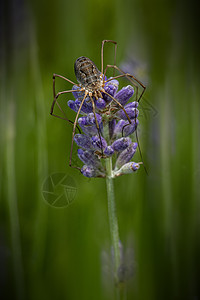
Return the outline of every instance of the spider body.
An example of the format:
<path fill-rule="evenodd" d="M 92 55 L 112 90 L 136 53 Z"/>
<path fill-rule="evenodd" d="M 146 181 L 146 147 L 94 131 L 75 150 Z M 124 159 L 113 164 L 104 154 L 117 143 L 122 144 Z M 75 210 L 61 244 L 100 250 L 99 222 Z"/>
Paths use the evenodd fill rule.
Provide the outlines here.
<path fill-rule="evenodd" d="M 92 62 L 89 58 L 82 56 L 75 61 L 74 68 L 75 73 L 77 80 L 81 85 L 81 87 L 85 89 L 90 95 L 90 96 L 94 96 L 98 99 L 100 97 L 102 98 L 101 92 L 103 85 L 102 77 L 101 73 L 96 66 L 93 61 Z"/>

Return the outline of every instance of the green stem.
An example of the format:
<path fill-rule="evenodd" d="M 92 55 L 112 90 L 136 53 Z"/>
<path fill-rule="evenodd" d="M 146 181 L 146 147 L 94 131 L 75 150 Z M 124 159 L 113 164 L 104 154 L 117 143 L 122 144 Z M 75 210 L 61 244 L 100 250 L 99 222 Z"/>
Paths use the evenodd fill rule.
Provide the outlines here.
<path fill-rule="evenodd" d="M 117 282 L 118 280 L 117 272 L 120 265 L 120 256 L 119 241 L 118 222 L 116 214 L 115 200 L 114 191 L 114 187 L 112 175 L 112 159 L 111 157 L 106 159 L 106 163 L 107 175 L 106 180 L 107 188 L 108 208 L 109 224 L 112 244 L 114 251 L 114 262 L 115 278 Z"/>

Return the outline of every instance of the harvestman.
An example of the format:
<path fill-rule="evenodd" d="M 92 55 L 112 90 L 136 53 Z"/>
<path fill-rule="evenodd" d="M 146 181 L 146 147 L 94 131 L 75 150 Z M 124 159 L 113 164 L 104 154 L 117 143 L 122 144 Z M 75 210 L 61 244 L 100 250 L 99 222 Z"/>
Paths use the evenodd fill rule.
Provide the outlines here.
<path fill-rule="evenodd" d="M 140 101 L 141 98 L 145 91 L 146 87 L 134 76 L 128 73 L 123 72 L 120 68 L 116 66 L 116 60 L 117 42 L 110 40 L 103 40 L 101 50 L 101 73 L 98 69 L 94 63 L 88 58 L 83 56 L 78 58 L 75 62 L 74 68 L 76 77 L 79 84 L 77 84 L 65 77 L 57 74 L 53 74 L 53 91 L 54 99 L 52 103 L 51 108 L 50 114 L 54 116 L 68 121 L 73 126 L 72 139 L 70 154 L 69 166 L 80 170 L 80 168 L 72 165 L 71 163 L 72 159 L 73 144 L 75 132 L 77 125 L 78 118 L 85 99 L 89 96 L 91 102 L 97 129 L 100 140 L 102 152 L 102 158 L 103 156 L 103 148 L 101 140 L 100 130 L 96 115 L 95 108 L 95 104 L 93 98 L 94 96 L 95 99 L 102 98 L 102 93 L 107 95 L 115 102 L 117 106 L 123 110 L 130 124 L 131 124 L 131 120 L 129 116 L 123 106 L 112 96 L 103 89 L 106 83 L 114 79 L 126 77 L 136 89 L 136 101 Z M 57 77 L 63 79 L 74 85 L 78 87 L 78 92 L 84 92 L 84 96 L 82 100 L 76 115 L 75 121 L 73 122 L 67 118 L 65 114 L 61 108 L 57 100 L 60 95 L 73 92 L 76 90 L 69 90 L 58 92 L 56 95 L 55 88 L 55 78 Z M 110 65 L 108 64 L 104 71 L 103 64 L 104 45 L 106 42 L 115 44 L 115 56 L 114 65 Z M 106 73 L 109 68 L 113 68 L 113 74 L 116 69 L 121 74 L 113 77 L 107 80 L 105 80 Z M 65 117 L 61 117 L 53 113 L 55 102 L 63 114 Z M 138 99 L 138 86 L 136 83 L 137 82 L 143 89 Z M 137 134 L 137 129 L 136 131 L 136 137 L 138 141 Z M 140 153 L 141 156 L 141 150 Z"/>

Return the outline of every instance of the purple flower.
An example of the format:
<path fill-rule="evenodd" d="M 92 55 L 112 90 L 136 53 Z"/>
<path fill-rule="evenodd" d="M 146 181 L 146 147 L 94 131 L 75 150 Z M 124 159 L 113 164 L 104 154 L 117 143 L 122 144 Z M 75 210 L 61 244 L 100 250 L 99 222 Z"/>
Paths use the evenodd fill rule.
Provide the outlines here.
<path fill-rule="evenodd" d="M 133 95 L 134 91 L 133 87 L 129 85 L 128 86 L 123 88 L 115 95 L 115 99 L 119 101 L 117 102 L 119 102 L 124 106 L 129 100 Z"/>
<path fill-rule="evenodd" d="M 82 174 L 87 177 L 106 177 L 105 164 L 105 159 L 112 159 L 115 163 L 115 167 L 112 171 L 112 176 L 115 177 L 134 172 L 139 169 L 141 163 L 132 162 L 131 160 L 135 153 L 137 148 L 137 143 L 133 142 L 131 135 L 136 129 L 138 124 L 138 120 L 137 118 L 139 113 L 138 106 L 138 102 L 134 101 L 129 101 L 134 94 L 134 90 L 132 86 L 127 86 L 118 91 L 119 82 L 113 79 L 105 83 L 104 89 L 108 95 L 101 91 L 102 98 L 97 99 L 93 97 L 95 108 L 95 115 L 93 111 L 92 100 L 88 97 L 85 99 L 80 112 L 81 115 L 78 119 L 78 123 L 84 134 L 77 134 L 74 136 L 74 140 L 78 146 L 78 156 L 84 165 L 81 170 Z M 68 106 L 77 113 L 79 109 L 86 91 L 80 92 L 78 86 L 73 86 L 75 101 L 71 100 L 68 101 Z M 124 108 L 131 120 L 131 125 L 129 122 L 125 113 L 109 95 L 110 95 L 120 103 Z"/>
<path fill-rule="evenodd" d="M 91 140 L 87 135 L 81 134 L 77 134 L 74 136 L 74 140 L 78 146 L 83 148 L 86 149 L 93 149 L 92 142 L 91 144 Z"/>
<path fill-rule="evenodd" d="M 107 176 L 105 174 L 105 172 L 103 172 L 97 169 L 93 166 L 84 165 L 81 170 L 81 172 L 84 176 L 89 178 L 94 177 L 103 177 Z"/>
<path fill-rule="evenodd" d="M 114 148 L 113 150 L 112 146 L 107 146 L 104 151 L 104 154 L 108 157 L 112 156 L 114 153 Z"/>
<path fill-rule="evenodd" d="M 115 172 L 115 176 L 117 177 L 123 175 L 132 173 L 136 171 L 140 168 L 140 164 L 142 163 L 129 162 L 125 164 L 120 168 L 120 169 Z"/>
<path fill-rule="evenodd" d="M 93 148 L 100 151 L 106 148 L 107 147 L 107 143 L 105 139 L 102 137 L 97 136 L 93 136 L 91 139 L 91 141 Z"/>
<path fill-rule="evenodd" d="M 119 139 L 117 139 L 117 140 L 113 142 L 112 147 L 115 150 L 113 151 L 120 152 L 126 149 L 132 142 L 132 141 L 128 136 L 127 138 L 123 137 Z"/>
<path fill-rule="evenodd" d="M 118 169 L 120 168 L 131 160 L 134 155 L 136 151 L 137 145 L 137 143 L 131 143 L 125 150 L 120 153 L 116 161 L 115 170 L 116 168 Z"/>
<path fill-rule="evenodd" d="M 96 108 L 100 110 L 104 109 L 105 108 L 107 104 L 105 100 L 101 98 L 98 98 L 98 100 L 96 100 Z"/>
<path fill-rule="evenodd" d="M 96 125 L 96 120 L 97 122 L 99 125 L 100 125 L 102 121 L 102 117 L 97 113 L 96 114 L 96 119 L 95 118 L 94 113 L 89 113 L 86 118 L 86 125 Z"/>
<path fill-rule="evenodd" d="M 95 118 L 93 113 L 91 113 L 86 116 L 80 117 L 78 120 L 78 122 L 80 126 L 84 133 L 90 136 L 98 134 L 98 130 L 97 130 Z M 100 129 L 102 129 L 101 115 L 96 114 L 97 121 L 99 125 Z"/>
<path fill-rule="evenodd" d="M 93 110 L 91 102 L 87 102 L 86 99 L 82 105 L 81 109 L 81 113 L 85 113 L 87 114 L 92 112 Z M 77 108 L 77 112 L 81 104 L 81 100 L 77 99 L 76 98 L 75 103 Z"/>
<path fill-rule="evenodd" d="M 137 118 L 135 122 L 135 119 L 133 119 L 132 121 L 131 119 L 131 123 L 130 125 L 129 121 L 121 120 L 119 120 L 115 127 L 114 131 L 113 136 L 117 138 L 118 137 L 122 136 L 122 133 L 124 137 L 126 137 L 130 135 L 135 131 L 137 127 L 139 122 Z"/>
<path fill-rule="evenodd" d="M 106 92 L 112 96 L 114 96 L 118 89 L 119 83 L 117 80 L 111 80 L 107 83 L 106 84 L 104 88 Z M 103 96 L 106 102 L 111 102 L 112 100 L 113 99 L 104 93 Z"/>
<path fill-rule="evenodd" d="M 136 108 L 126 105 L 124 108 L 130 119 L 135 119 L 137 118 L 139 114 L 139 110 Z M 127 116 L 124 111 L 125 110 L 120 109 L 122 110 L 119 110 L 116 114 L 117 117 L 124 120 L 127 120 Z"/>
<path fill-rule="evenodd" d="M 85 164 L 97 167 L 99 167 L 97 168 L 101 167 L 101 164 L 98 158 L 94 155 L 94 151 L 90 150 L 88 150 L 78 149 L 78 156 L 81 161 Z"/>

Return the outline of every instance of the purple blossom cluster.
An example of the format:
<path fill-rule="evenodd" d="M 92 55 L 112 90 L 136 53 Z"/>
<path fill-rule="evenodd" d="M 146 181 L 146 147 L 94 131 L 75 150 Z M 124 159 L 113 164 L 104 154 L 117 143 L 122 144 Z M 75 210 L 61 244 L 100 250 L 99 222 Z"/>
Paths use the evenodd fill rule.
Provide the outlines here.
<path fill-rule="evenodd" d="M 78 120 L 78 124 L 84 133 L 80 134 L 75 134 L 74 139 L 79 148 L 78 151 L 78 157 L 84 164 L 81 170 L 82 174 L 87 177 L 105 177 L 107 176 L 105 164 L 105 159 L 112 158 L 113 167 L 112 177 L 116 177 L 125 174 L 131 173 L 139 169 L 141 163 L 136 163 L 131 161 L 137 149 L 137 143 L 132 141 L 131 135 L 136 129 L 138 125 L 138 102 L 136 101 L 131 102 L 130 99 L 134 93 L 133 87 L 129 85 L 123 88 L 118 91 L 119 83 L 118 81 L 113 79 L 107 82 L 104 87 L 105 92 L 109 94 L 102 93 L 102 98 L 97 99 L 93 98 L 95 105 L 95 115 L 94 115 L 92 103 L 90 97 L 86 98 L 80 112 L 81 115 Z M 84 96 L 84 92 L 79 92 L 79 86 L 73 86 L 75 101 L 70 99 L 68 102 L 68 106 L 77 113 Z M 109 95 L 115 98 L 125 109 L 126 113 L 124 111 Z M 127 113 L 131 121 L 127 120 Z M 98 122 L 99 128 L 98 130 L 96 122 Z"/>

